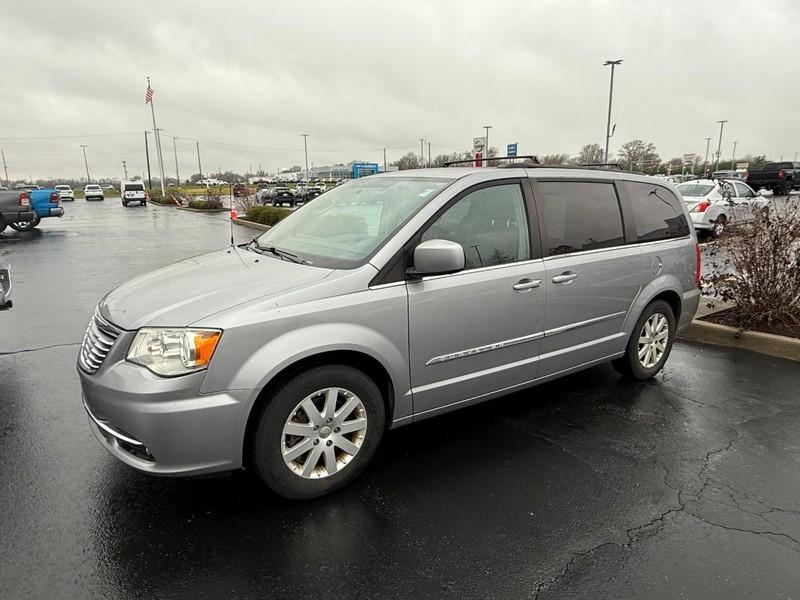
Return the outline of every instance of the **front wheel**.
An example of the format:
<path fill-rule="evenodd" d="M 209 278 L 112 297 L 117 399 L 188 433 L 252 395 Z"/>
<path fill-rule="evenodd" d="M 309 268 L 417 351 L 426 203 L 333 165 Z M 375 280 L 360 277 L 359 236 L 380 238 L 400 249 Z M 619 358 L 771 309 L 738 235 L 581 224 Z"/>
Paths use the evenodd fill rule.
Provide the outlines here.
<path fill-rule="evenodd" d="M 263 482 L 275 493 L 288 499 L 309 499 L 330 493 L 350 483 L 362 472 L 376 452 L 383 433 L 386 416 L 381 393 L 372 379 L 357 369 L 343 365 L 326 365 L 313 368 L 287 382 L 267 400 L 257 419 L 250 450 L 250 463 Z"/>
<path fill-rule="evenodd" d="M 675 316 L 669 303 L 658 299 L 647 306 L 637 322 L 626 348 L 626 352 L 624 356 L 611 362 L 615 369 L 622 374 L 637 380 L 645 380 L 653 377 L 662 369 L 668 357 L 672 347 L 676 330 Z"/>
<path fill-rule="evenodd" d="M 37 215 L 35 215 L 32 221 L 24 221 L 12 223 L 10 224 L 13 229 L 20 232 L 29 231 L 33 229 L 40 224 L 41 218 Z"/>

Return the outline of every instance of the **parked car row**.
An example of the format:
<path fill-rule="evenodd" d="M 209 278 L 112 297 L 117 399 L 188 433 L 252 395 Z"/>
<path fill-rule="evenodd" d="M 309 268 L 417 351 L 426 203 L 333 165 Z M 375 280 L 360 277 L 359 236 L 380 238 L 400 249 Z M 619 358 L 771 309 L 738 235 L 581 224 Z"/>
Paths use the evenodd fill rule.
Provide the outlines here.
<path fill-rule="evenodd" d="M 298 186 L 293 190 L 286 186 L 266 187 L 260 190 L 258 194 L 258 198 L 262 203 L 277 206 L 287 204 L 290 206 L 295 206 L 312 200 L 323 194 L 326 190 L 326 186 L 322 184 L 309 186 Z"/>

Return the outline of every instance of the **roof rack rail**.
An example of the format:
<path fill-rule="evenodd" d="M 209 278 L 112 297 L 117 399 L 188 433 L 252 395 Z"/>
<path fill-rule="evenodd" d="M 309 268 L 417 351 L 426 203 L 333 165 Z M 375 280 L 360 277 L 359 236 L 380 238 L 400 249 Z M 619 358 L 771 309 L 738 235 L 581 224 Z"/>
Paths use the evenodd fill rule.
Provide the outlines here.
<path fill-rule="evenodd" d="M 447 167 L 459 164 L 474 164 L 478 159 L 482 162 L 513 159 L 527 159 L 518 163 L 509 163 L 496 166 L 506 168 L 535 166 L 540 164 L 538 157 L 533 155 L 518 155 L 516 156 L 507 156 L 483 157 L 480 159 L 473 158 L 453 161 L 449 161 L 443 164 L 443 167 Z"/>

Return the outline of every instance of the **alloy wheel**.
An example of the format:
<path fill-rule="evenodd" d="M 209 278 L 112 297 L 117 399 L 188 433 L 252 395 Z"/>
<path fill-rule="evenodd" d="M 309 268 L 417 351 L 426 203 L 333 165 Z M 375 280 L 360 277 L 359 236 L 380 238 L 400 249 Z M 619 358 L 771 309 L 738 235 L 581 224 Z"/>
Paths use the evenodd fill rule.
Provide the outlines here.
<path fill-rule="evenodd" d="M 666 351 L 669 338 L 669 324 L 666 317 L 662 313 L 656 312 L 649 317 L 645 322 L 640 334 L 638 344 L 638 357 L 642 366 L 648 369 L 655 367 L 660 362 Z"/>
<path fill-rule="evenodd" d="M 351 463 L 363 445 L 367 430 L 367 414 L 363 402 L 353 393 L 343 388 L 329 387 L 317 391 L 307 396 L 297 404 L 284 425 L 281 436 L 281 453 L 285 464 L 294 474 L 307 479 L 320 479 L 336 474 Z"/>

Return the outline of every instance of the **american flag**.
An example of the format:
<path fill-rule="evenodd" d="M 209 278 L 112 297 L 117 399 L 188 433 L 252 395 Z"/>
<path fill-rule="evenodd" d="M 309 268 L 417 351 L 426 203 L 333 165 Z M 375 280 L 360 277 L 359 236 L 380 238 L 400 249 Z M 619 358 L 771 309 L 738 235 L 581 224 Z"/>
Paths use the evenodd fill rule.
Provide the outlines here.
<path fill-rule="evenodd" d="M 154 92 L 154 91 L 150 86 L 148 82 L 148 85 L 145 96 L 145 103 L 151 103 L 153 98 Z"/>

